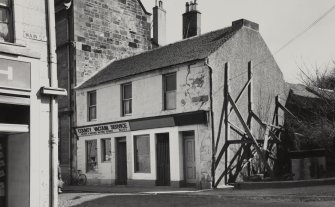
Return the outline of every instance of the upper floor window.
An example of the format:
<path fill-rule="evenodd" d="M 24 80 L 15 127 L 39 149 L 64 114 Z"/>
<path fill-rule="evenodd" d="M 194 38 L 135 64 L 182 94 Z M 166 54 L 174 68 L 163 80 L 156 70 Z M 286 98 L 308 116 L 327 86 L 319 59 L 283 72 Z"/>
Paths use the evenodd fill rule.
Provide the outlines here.
<path fill-rule="evenodd" d="M 90 91 L 92 92 L 88 92 L 88 121 L 96 120 L 97 116 L 96 101 L 96 91 Z"/>
<path fill-rule="evenodd" d="M 167 74 L 163 76 L 163 81 L 164 99 L 164 109 L 167 110 L 176 109 L 176 73 L 170 73 L 172 74 Z"/>
<path fill-rule="evenodd" d="M 131 83 L 127 83 L 122 85 L 122 115 L 128 115 L 132 113 L 132 85 Z"/>
<path fill-rule="evenodd" d="M 12 29 L 13 31 L 12 11 L 11 0 L 0 0 L 0 41 L 11 42 L 13 41 L 13 34 Z"/>

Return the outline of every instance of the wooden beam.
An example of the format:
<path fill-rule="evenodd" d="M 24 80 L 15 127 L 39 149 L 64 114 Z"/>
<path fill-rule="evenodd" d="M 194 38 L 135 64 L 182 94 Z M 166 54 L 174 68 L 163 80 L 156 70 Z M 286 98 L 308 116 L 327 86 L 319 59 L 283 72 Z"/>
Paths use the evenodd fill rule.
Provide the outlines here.
<path fill-rule="evenodd" d="M 251 77 L 246 84 L 245 84 L 243 88 L 240 92 L 236 99 L 235 100 L 236 105 L 240 99 L 240 98 L 244 93 L 246 90 L 245 90 L 251 83 L 251 79 L 252 81 Z M 233 110 L 232 108 L 231 108 L 228 115 L 229 116 Z"/>
<path fill-rule="evenodd" d="M 246 135 L 246 132 L 245 132 L 239 128 L 235 125 L 230 122 L 229 121 L 230 125 L 230 128 L 236 132 L 238 134 L 243 137 Z"/>
<path fill-rule="evenodd" d="M 226 110 L 224 122 L 225 124 L 225 142 L 227 142 L 230 138 L 230 126 L 228 118 L 229 118 L 228 114 L 229 108 L 229 100 L 230 94 L 229 96 L 230 91 L 229 78 L 229 70 L 230 66 L 228 62 L 225 65 L 225 71 L 224 69 L 225 77 L 224 75 L 225 80 L 224 91 L 224 100 L 226 100 L 226 107 L 225 112 Z M 227 167 L 228 158 L 228 150 L 225 154 L 225 170 L 228 166 Z M 228 179 L 227 175 L 225 175 L 225 183 L 227 183 L 227 179 Z"/>
<path fill-rule="evenodd" d="M 223 156 L 224 152 L 226 152 L 229 145 L 229 144 L 227 141 L 222 148 L 218 156 L 215 161 L 215 169 L 216 169 L 218 165 L 221 160 L 222 156 Z"/>
<path fill-rule="evenodd" d="M 265 159 L 263 151 L 262 151 L 257 142 L 257 141 L 252 134 L 247 125 L 243 119 L 241 114 L 238 109 L 231 97 L 229 93 L 228 95 L 228 99 L 230 103 L 234 109 L 237 116 L 243 126 L 243 127 L 247 134 L 250 139 L 253 140 L 253 144 L 256 150 L 259 155 L 265 166 L 269 172 L 272 177 L 272 170 L 271 168 Z"/>
<path fill-rule="evenodd" d="M 234 162 L 241 152 L 243 148 L 243 146 L 241 146 L 235 154 L 234 156 L 227 167 L 228 168 L 225 168 L 224 172 L 223 172 L 215 183 L 215 186 L 216 188 L 221 181 L 223 177 L 227 175 L 227 173 L 231 167 Z"/>

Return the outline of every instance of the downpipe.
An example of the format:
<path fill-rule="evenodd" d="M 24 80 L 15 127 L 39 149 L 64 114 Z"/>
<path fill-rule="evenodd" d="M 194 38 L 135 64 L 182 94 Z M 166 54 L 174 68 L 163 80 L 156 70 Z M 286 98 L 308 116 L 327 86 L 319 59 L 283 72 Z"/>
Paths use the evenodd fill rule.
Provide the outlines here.
<path fill-rule="evenodd" d="M 48 206 L 54 207 L 58 207 L 58 106 L 56 96 L 50 96 L 50 138 L 49 142 L 50 146 L 50 205 Z M 56 46 L 55 16 L 54 0 L 45 0 L 45 4 L 47 9 L 47 21 L 46 21 L 48 40 L 47 45 L 48 43 L 48 59 L 49 79 L 51 88 L 58 88 L 57 71 Z"/>
<path fill-rule="evenodd" d="M 215 188 L 215 153 L 216 155 L 215 147 L 215 143 L 214 124 L 214 120 L 213 113 L 214 115 L 213 108 L 213 72 L 212 68 L 209 64 L 209 60 L 207 57 L 205 60 L 205 65 L 208 67 L 209 71 L 209 75 L 210 93 L 210 113 L 211 125 L 212 143 L 212 167 L 211 171 L 212 177 L 212 188 Z"/>

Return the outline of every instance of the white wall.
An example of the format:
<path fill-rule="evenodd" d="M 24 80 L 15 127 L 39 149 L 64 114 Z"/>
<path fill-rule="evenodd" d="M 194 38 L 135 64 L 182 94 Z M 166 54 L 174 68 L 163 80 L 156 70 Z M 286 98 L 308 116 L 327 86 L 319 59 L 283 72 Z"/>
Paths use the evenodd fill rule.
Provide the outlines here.
<path fill-rule="evenodd" d="M 155 116 L 186 112 L 201 110 L 209 110 L 209 86 L 208 69 L 203 62 L 198 62 L 197 64 L 191 65 L 182 65 L 178 67 L 172 67 L 163 71 L 156 71 L 149 74 L 135 76 L 124 80 L 101 85 L 96 87 L 76 91 L 77 107 L 77 126 L 81 126 L 101 123 L 119 121 L 138 118 Z M 163 110 L 163 82 L 162 74 L 177 72 L 177 91 L 176 110 Z M 121 89 L 121 85 L 128 82 L 132 82 L 132 102 L 133 110 L 132 115 L 123 117 L 121 114 L 121 102 L 120 98 Z M 97 90 L 97 120 L 89 122 L 87 119 L 87 91 Z M 208 100 L 203 101 L 198 98 L 203 96 L 208 98 Z"/>
<path fill-rule="evenodd" d="M 91 183 L 102 184 L 102 180 L 108 179 L 112 182 L 115 180 L 115 174 L 116 168 L 115 164 L 116 152 L 115 139 L 119 137 L 126 137 L 127 145 L 127 161 L 128 179 L 137 180 L 150 180 L 155 181 L 157 177 L 156 156 L 156 135 L 162 133 L 169 133 L 170 161 L 170 171 L 171 181 L 181 181 L 184 179 L 183 168 L 183 145 L 181 133 L 184 131 L 195 131 L 195 147 L 197 170 L 197 178 L 199 181 L 201 176 L 200 174 L 201 170 L 199 166 L 201 162 L 200 153 L 199 149 L 201 148 L 202 137 L 199 136 L 198 130 L 199 126 L 197 125 L 191 125 L 192 126 L 162 128 L 123 133 L 117 133 L 113 134 L 84 137 L 80 137 L 78 143 L 78 169 L 87 174 L 87 178 L 91 180 Z M 134 166 L 133 160 L 134 156 L 134 139 L 133 137 L 139 135 L 149 135 L 150 139 L 150 173 L 135 173 Z M 86 173 L 86 159 L 85 144 L 86 140 L 97 140 L 98 166 L 96 173 Z M 111 138 L 112 155 L 111 162 L 101 163 L 101 144 L 100 140 L 104 138 Z M 108 184 L 114 184 L 112 183 L 105 183 Z"/>

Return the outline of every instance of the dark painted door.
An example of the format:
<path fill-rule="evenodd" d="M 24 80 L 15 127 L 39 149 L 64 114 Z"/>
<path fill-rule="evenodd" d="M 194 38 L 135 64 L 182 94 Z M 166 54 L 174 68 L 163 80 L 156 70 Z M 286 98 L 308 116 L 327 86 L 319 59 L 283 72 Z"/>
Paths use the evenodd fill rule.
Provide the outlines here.
<path fill-rule="evenodd" d="M 156 184 L 159 186 L 165 186 L 170 185 L 170 162 L 169 143 L 169 134 L 167 133 L 165 134 L 158 134 L 157 137 L 157 179 Z"/>
<path fill-rule="evenodd" d="M 184 134 L 184 166 L 185 178 L 186 184 L 194 184 L 196 181 L 196 172 L 195 153 L 195 146 L 194 133 L 189 133 L 189 132 Z"/>
<path fill-rule="evenodd" d="M 126 185 L 127 183 L 127 155 L 126 142 L 125 138 L 121 138 L 116 140 L 116 152 L 117 150 L 116 157 L 116 185 Z"/>
<path fill-rule="evenodd" d="M 6 191 L 7 187 L 6 186 L 7 178 L 6 173 L 7 169 L 6 150 L 6 139 L 0 135 L 0 206 L 6 206 Z"/>

